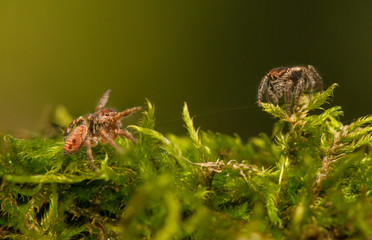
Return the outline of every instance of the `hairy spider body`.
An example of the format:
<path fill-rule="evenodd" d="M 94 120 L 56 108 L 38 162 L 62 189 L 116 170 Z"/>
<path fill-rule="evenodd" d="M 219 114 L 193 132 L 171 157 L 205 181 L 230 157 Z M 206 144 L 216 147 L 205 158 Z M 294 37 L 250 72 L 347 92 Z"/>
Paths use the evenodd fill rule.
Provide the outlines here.
<path fill-rule="evenodd" d="M 92 114 L 87 114 L 85 118 L 81 116 L 70 123 L 64 134 L 65 139 L 64 154 L 71 154 L 79 150 L 84 143 L 87 149 L 87 154 L 93 169 L 97 172 L 94 162 L 91 147 L 97 146 L 98 142 L 104 143 L 108 143 L 120 152 L 122 152 L 122 148 L 117 145 L 114 140 L 118 136 L 122 136 L 130 140 L 135 143 L 138 141 L 126 130 L 121 128 L 122 124 L 121 119 L 143 108 L 141 107 L 136 107 L 124 110 L 121 113 L 109 108 L 104 108 L 107 102 L 111 90 L 108 90 L 102 97 L 96 108 L 96 112 Z"/>
<path fill-rule="evenodd" d="M 258 104 L 260 107 L 264 96 L 268 102 L 272 102 L 277 105 L 283 97 L 287 107 L 288 114 L 290 114 L 290 109 L 292 102 L 293 97 L 294 99 L 294 108 L 298 105 L 299 98 L 304 92 L 308 91 L 311 97 L 313 92 L 317 90 L 322 90 L 322 78 L 312 65 L 305 66 L 298 66 L 290 68 L 286 67 L 281 67 L 275 68 L 269 71 L 263 78 L 258 89 Z"/>

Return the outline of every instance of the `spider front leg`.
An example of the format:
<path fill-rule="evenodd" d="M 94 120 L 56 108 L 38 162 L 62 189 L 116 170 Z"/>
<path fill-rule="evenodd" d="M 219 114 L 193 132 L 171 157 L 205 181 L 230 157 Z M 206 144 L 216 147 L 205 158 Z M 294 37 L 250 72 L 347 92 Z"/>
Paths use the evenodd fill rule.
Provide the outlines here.
<path fill-rule="evenodd" d="M 78 126 L 84 121 L 84 119 L 81 115 L 79 118 L 73 120 L 65 131 L 63 135 L 65 137 L 67 136 L 74 127 L 75 125 Z"/>
<path fill-rule="evenodd" d="M 102 137 L 104 141 L 102 142 L 107 142 L 113 147 L 120 153 L 122 154 L 123 153 L 123 149 L 115 143 L 114 139 L 108 134 L 103 130 L 100 131 L 101 139 Z"/>
<path fill-rule="evenodd" d="M 130 140 L 134 143 L 135 143 L 136 145 L 137 141 L 127 130 L 123 129 L 118 129 L 117 132 L 117 134 L 126 138 Z"/>
<path fill-rule="evenodd" d="M 97 111 L 103 108 L 106 104 L 108 100 L 109 96 L 109 95 L 111 92 L 110 88 L 109 90 L 107 90 L 101 98 L 99 102 L 96 107 L 96 111 Z"/>
<path fill-rule="evenodd" d="M 312 65 L 308 65 L 307 67 L 308 75 L 310 78 L 311 83 L 310 83 L 312 90 L 312 91 L 317 90 L 323 91 L 323 83 L 322 78 L 316 70 Z"/>
<path fill-rule="evenodd" d="M 269 102 L 273 101 L 274 105 L 278 105 L 279 101 L 278 97 L 276 95 L 271 89 L 270 87 L 267 91 Z"/>
<path fill-rule="evenodd" d="M 125 110 L 117 114 L 113 119 L 115 121 L 127 116 L 131 115 L 133 113 L 142 109 L 142 108 L 140 105 L 139 107 L 135 107 L 128 109 Z"/>
<path fill-rule="evenodd" d="M 323 91 L 322 80 L 320 76 L 312 66 L 308 66 L 309 69 L 308 70 L 307 77 L 308 75 L 308 84 L 310 87 L 309 91 L 310 99 L 311 101 L 314 91 L 318 90 Z M 309 68 L 310 67 L 312 68 Z"/>
<path fill-rule="evenodd" d="M 262 100 L 264 93 L 266 97 L 268 93 L 268 91 L 267 93 L 269 86 L 269 82 L 270 80 L 268 76 L 265 76 L 262 80 L 258 89 L 258 93 L 257 97 L 258 101 L 258 106 L 261 107 Z"/>
<path fill-rule="evenodd" d="M 88 158 L 97 176 L 99 176 L 96 165 L 95 165 L 92 152 L 91 145 L 92 145 L 90 140 L 86 140 L 85 143 L 86 149 L 87 147 L 87 152 Z"/>
<path fill-rule="evenodd" d="M 304 78 L 300 78 L 298 81 L 296 86 L 294 90 L 295 102 L 294 107 L 295 109 L 298 105 L 299 100 L 301 95 L 304 91 L 306 87 L 305 83 L 305 79 Z"/>
<path fill-rule="evenodd" d="M 292 100 L 293 88 L 293 82 L 292 80 L 288 80 L 285 84 L 285 99 L 287 111 L 288 115 L 290 115 L 290 109 Z"/>
<path fill-rule="evenodd" d="M 310 85 L 309 95 L 309 99 L 311 100 L 314 92 L 315 90 L 315 86 L 314 86 L 311 78 L 313 77 L 309 77 L 310 81 L 309 85 Z"/>

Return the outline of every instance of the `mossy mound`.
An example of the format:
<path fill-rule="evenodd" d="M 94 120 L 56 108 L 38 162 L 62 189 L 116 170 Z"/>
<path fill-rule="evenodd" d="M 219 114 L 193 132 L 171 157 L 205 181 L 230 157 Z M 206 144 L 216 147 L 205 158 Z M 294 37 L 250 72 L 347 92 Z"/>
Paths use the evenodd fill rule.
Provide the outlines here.
<path fill-rule="evenodd" d="M 0 237 L 8 239 L 212 239 L 268 239 L 367 238 L 372 236 L 372 157 L 371 151 L 372 133 L 372 116 L 362 117 L 347 125 L 340 122 L 341 109 L 338 105 L 327 109 L 321 108 L 332 95 L 336 84 L 321 93 L 315 93 L 311 100 L 306 95 L 301 98 L 299 106 L 292 115 L 288 115 L 284 107 L 263 103 L 263 110 L 279 120 L 274 125 L 272 137 L 262 134 L 244 143 L 239 137 L 195 129 L 186 104 L 183 110 L 183 117 L 189 136 L 164 135 L 155 130 L 154 105 L 149 102 L 139 126 L 128 126 L 139 137 L 137 146 L 121 137 L 115 141 L 126 150 L 124 154 L 119 154 L 111 146 L 99 144 L 93 151 L 99 175 L 95 174 L 88 161 L 85 148 L 70 156 L 63 156 L 63 137 L 54 139 L 39 137 L 28 140 L 5 136 L 1 145 L 0 165 L 1 187 Z M 62 124 L 68 121 L 58 119 Z"/>

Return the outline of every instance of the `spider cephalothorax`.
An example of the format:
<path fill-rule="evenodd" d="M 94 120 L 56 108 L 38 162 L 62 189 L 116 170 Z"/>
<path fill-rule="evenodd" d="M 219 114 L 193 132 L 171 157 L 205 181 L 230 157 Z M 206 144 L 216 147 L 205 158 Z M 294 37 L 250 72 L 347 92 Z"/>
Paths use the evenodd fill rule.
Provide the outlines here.
<path fill-rule="evenodd" d="M 322 78 L 311 64 L 307 66 L 298 66 L 290 68 L 285 67 L 281 67 L 275 68 L 269 71 L 263 78 L 260 84 L 258 91 L 258 104 L 260 107 L 264 96 L 265 96 L 266 100 L 275 104 L 278 104 L 280 99 L 284 98 L 287 108 L 288 113 L 290 113 L 290 106 L 294 97 L 294 108 L 298 105 L 299 98 L 303 92 L 308 91 L 310 94 L 310 98 L 314 91 L 322 89 Z"/>
<path fill-rule="evenodd" d="M 111 90 L 107 90 L 100 100 L 96 108 L 96 112 L 92 114 L 88 114 L 85 118 L 81 116 L 71 122 L 69 126 L 64 133 L 65 140 L 64 149 L 64 154 L 70 154 L 75 152 L 80 149 L 83 144 L 87 147 L 87 154 L 91 164 L 96 172 L 96 167 L 94 163 L 91 147 L 96 146 L 98 142 L 110 144 L 120 152 L 123 150 L 116 144 L 114 140 L 118 135 L 123 136 L 136 144 L 136 140 L 126 129 L 121 129 L 122 125 L 121 118 L 128 116 L 132 113 L 141 109 L 143 107 L 136 107 L 124 110 L 121 113 L 109 108 L 104 108 L 108 100 Z"/>

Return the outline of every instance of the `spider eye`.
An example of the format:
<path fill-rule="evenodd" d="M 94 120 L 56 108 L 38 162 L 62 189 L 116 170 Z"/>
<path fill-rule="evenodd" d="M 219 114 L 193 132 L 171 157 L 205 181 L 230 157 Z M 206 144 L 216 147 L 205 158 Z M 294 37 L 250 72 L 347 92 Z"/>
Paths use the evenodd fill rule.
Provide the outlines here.
<path fill-rule="evenodd" d="M 106 113 L 106 116 L 109 116 L 109 113 Z"/>

